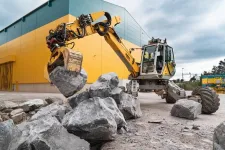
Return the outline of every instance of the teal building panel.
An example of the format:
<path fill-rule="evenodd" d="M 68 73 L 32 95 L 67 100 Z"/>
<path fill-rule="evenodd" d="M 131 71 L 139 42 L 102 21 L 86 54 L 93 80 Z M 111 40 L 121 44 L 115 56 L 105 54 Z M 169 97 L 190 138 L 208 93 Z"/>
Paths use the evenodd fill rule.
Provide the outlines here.
<path fill-rule="evenodd" d="M 125 8 L 118 6 L 102 0 L 50 0 L 34 10 L 15 22 L 4 29 L 0 31 L 0 45 L 4 44 L 14 39 L 34 30 L 53 21 L 62 17 L 69 14 L 76 16 L 80 16 L 82 14 L 88 14 L 99 11 L 105 11 L 109 12 L 113 16 L 121 16 L 121 23 L 115 27 L 115 29 L 120 37 L 133 43 L 139 46 L 142 46 L 148 43 L 149 38 L 147 34 L 143 30 L 141 27 L 129 13 Z M 101 21 L 106 18 L 100 18 Z M 50 6 L 49 4 L 50 1 Z"/>
<path fill-rule="evenodd" d="M 48 5 L 48 2 L 45 3 L 31 12 L 26 15 L 22 17 L 18 20 L 12 24 L 0 31 L 0 45 L 2 45 L 12 40 L 21 36 L 38 28 L 51 22 L 68 14 L 69 14 L 69 0 L 52 0 L 50 1 L 51 5 Z"/>

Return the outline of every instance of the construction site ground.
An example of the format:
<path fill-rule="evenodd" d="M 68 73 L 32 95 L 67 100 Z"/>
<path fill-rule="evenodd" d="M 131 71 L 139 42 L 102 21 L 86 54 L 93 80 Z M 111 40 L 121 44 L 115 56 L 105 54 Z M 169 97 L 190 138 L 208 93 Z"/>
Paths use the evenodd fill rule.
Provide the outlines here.
<path fill-rule="evenodd" d="M 107 144 L 105 148 L 112 150 L 174 150 L 212 150 L 212 144 L 214 128 L 222 122 L 225 121 L 224 115 L 225 113 L 225 95 L 220 95 L 220 107 L 218 111 L 214 114 L 210 115 L 200 115 L 195 121 L 173 117 L 170 115 L 170 111 L 173 105 L 174 104 L 168 104 L 154 93 L 139 93 L 139 98 L 141 102 L 141 107 L 143 115 L 141 118 L 134 120 L 127 121 L 128 125 L 128 132 L 123 134 L 117 135 L 116 141 Z M 44 98 L 50 97 L 63 98 L 62 94 L 42 93 L 22 93 L 0 92 L 0 102 L 5 100 L 9 100 L 18 103 L 23 102 L 29 99 Z M 191 92 L 187 91 L 187 95 L 190 95 Z M 64 97 L 64 101 L 66 100 Z"/>

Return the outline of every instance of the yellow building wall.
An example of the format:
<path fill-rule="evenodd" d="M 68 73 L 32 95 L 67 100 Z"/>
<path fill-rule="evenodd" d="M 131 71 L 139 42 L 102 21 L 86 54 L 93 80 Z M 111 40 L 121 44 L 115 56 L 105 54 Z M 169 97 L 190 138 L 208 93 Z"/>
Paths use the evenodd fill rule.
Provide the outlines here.
<path fill-rule="evenodd" d="M 13 84 L 45 83 L 49 82 L 44 78 L 44 66 L 48 61 L 50 56 L 50 52 L 47 47 L 45 39 L 50 29 L 54 29 L 59 24 L 63 22 L 69 22 L 73 21 L 75 17 L 71 15 L 67 15 L 54 21 L 22 36 L 0 46 L 0 59 L 10 55 L 16 55 L 16 60 L 13 64 Z M 93 83 L 102 73 L 115 72 L 118 74 L 120 79 L 127 79 L 129 73 L 125 66 L 116 54 L 103 38 L 96 34 L 95 35 L 89 36 L 79 40 L 75 40 L 76 46 L 73 48 L 82 52 L 84 56 L 83 67 L 88 74 L 88 83 Z M 125 45 L 128 49 L 134 47 L 136 48 L 139 47 L 127 41 L 123 40 Z M 137 59 L 137 61 L 140 61 L 141 51 L 133 53 Z"/>

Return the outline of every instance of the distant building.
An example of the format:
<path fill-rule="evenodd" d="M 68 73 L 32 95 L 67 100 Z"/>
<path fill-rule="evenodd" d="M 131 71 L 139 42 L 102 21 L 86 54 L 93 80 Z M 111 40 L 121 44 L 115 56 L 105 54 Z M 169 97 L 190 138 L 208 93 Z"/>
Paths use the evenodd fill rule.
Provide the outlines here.
<path fill-rule="evenodd" d="M 139 47 L 147 43 L 149 39 L 140 26 L 125 8 L 112 4 L 102 0 L 50 0 L 34 10 L 0 31 L 0 90 L 28 91 L 39 92 L 52 92 L 56 91 L 55 87 L 49 84 L 47 80 L 44 77 L 44 67 L 48 60 L 50 55 L 50 52 L 46 45 L 45 39 L 50 29 L 54 28 L 59 24 L 63 22 L 72 22 L 76 16 L 80 16 L 82 14 L 87 14 L 98 11 L 108 11 L 112 16 L 116 15 L 121 17 L 122 23 L 115 28 L 121 38 L 123 38 L 125 44 L 128 48 L 135 47 Z M 88 74 L 88 83 L 92 83 L 103 73 L 112 72 L 116 72 L 119 76 L 121 80 L 127 78 L 129 73 L 125 66 L 108 44 L 105 42 L 104 38 L 96 34 L 76 41 L 76 49 L 81 51 L 84 56 L 83 66 Z M 135 57 L 140 61 L 140 53 L 135 53 Z"/>

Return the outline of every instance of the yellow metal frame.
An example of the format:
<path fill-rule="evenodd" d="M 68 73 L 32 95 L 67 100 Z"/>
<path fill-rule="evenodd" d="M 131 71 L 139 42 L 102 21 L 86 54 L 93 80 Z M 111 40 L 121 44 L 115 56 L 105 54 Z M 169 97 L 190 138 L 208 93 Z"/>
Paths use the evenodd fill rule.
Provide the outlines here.
<path fill-rule="evenodd" d="M 137 77 L 139 73 L 140 68 L 139 67 L 135 61 L 135 60 L 128 49 L 125 46 L 113 28 L 115 26 L 121 22 L 121 21 L 120 17 L 116 16 L 112 18 L 111 24 L 108 31 L 104 36 L 104 37 L 106 41 L 116 53 L 118 55 L 125 65 L 130 72 L 133 77 Z M 67 27 L 68 29 L 72 29 L 76 34 L 80 34 L 77 32 L 82 30 L 79 23 L 79 18 L 76 18 L 74 22 L 70 23 L 67 23 Z M 86 36 L 92 35 L 97 33 L 95 26 L 95 24 L 91 24 L 91 25 L 85 27 L 86 33 L 85 37 Z M 105 15 L 105 12 L 101 11 L 103 12 L 98 12 L 90 14 L 91 18 L 92 18 L 92 22 L 94 22 L 99 19 Z M 54 54 L 54 58 L 50 58 L 50 60 L 49 64 L 52 64 L 60 57 L 61 53 L 64 53 L 62 48 L 58 48 L 57 50 L 58 51 L 52 52 L 58 54 L 55 56 Z M 100 26 L 99 25 L 99 28 L 102 32 L 104 29 L 104 27 Z M 47 78 L 48 75 L 45 74 L 45 78 Z M 106 22 L 106 19 L 105 21 L 102 22 Z"/>

